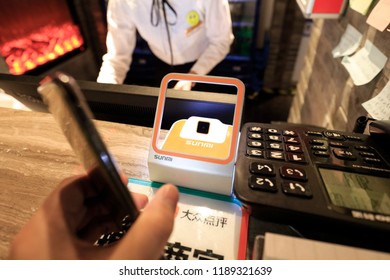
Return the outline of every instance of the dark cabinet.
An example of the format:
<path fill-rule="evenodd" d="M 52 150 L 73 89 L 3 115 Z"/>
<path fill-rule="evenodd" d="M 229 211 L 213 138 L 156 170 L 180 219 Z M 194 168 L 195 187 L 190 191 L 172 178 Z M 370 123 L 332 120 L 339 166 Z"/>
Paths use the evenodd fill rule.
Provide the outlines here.
<path fill-rule="evenodd" d="M 257 65 L 258 67 L 257 39 L 259 20 L 259 12 L 261 0 L 230 0 L 229 2 L 232 20 L 233 31 L 235 38 L 229 54 L 215 69 L 217 75 L 232 77 L 238 78 L 243 81 L 248 89 L 253 89 L 257 88 L 258 80 L 258 74 Z"/>

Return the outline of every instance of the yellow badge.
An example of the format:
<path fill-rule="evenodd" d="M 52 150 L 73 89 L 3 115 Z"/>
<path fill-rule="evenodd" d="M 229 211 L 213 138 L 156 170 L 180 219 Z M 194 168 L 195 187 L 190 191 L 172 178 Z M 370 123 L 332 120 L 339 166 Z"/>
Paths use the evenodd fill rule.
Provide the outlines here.
<path fill-rule="evenodd" d="M 186 16 L 186 20 L 188 24 L 192 27 L 193 27 L 198 25 L 200 20 L 199 13 L 197 11 L 193 10 L 189 12 L 188 12 Z"/>

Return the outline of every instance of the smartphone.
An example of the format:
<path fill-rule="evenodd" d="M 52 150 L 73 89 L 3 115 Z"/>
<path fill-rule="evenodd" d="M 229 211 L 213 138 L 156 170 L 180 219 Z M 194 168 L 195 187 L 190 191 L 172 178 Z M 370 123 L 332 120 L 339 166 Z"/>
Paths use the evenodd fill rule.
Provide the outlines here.
<path fill-rule="evenodd" d="M 126 185 L 122 180 L 118 167 L 99 134 L 92 120 L 93 115 L 85 99 L 83 94 L 76 81 L 70 76 L 62 72 L 58 72 L 43 79 L 38 88 L 38 92 L 59 125 L 72 148 L 84 167 L 94 186 L 104 199 L 104 203 L 109 207 L 113 220 L 119 228 L 125 216 L 129 224 L 135 221 L 139 212 L 128 190 Z"/>

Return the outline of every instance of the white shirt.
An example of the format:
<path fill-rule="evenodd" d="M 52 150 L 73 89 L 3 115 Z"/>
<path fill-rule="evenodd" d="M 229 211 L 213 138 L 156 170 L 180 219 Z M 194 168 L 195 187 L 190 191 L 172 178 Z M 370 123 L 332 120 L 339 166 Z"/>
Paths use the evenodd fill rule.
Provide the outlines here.
<path fill-rule="evenodd" d="M 208 73 L 220 62 L 225 58 L 234 39 L 228 0 L 170 0 L 169 4 L 175 9 L 177 16 L 166 6 L 168 23 L 174 23 L 169 25 L 173 57 L 173 65 L 177 65 L 196 61 L 191 70 L 198 74 L 204 75 Z M 109 0 L 107 13 L 108 29 L 106 42 L 107 46 L 107 52 L 103 57 L 103 61 L 97 81 L 101 83 L 123 83 L 132 61 L 132 55 L 135 47 L 137 29 L 141 36 L 148 44 L 151 50 L 156 56 L 167 64 L 171 64 L 171 52 L 162 9 L 160 9 L 160 21 L 157 26 L 153 26 L 151 20 L 152 0 Z"/>

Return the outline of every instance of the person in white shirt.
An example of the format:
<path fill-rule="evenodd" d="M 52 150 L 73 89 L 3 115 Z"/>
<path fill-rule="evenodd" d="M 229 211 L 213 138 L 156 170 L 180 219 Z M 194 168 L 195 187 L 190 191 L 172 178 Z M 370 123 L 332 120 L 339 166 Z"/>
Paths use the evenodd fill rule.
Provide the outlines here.
<path fill-rule="evenodd" d="M 120 84 L 124 82 L 132 61 L 132 56 L 136 43 L 136 31 L 148 44 L 150 49 L 159 61 L 156 71 L 156 75 L 160 75 L 159 79 L 169 72 L 186 72 L 203 75 L 209 74 L 212 69 L 225 58 L 229 51 L 234 38 L 233 34 L 228 0 L 109 0 L 107 12 L 108 31 L 106 40 L 107 48 L 107 53 L 103 56 L 103 60 L 97 80 L 100 83 L 109 83 Z M 174 88 L 183 89 L 191 89 L 191 83 L 178 83 Z"/>

